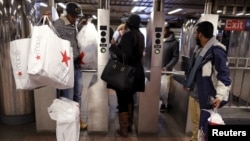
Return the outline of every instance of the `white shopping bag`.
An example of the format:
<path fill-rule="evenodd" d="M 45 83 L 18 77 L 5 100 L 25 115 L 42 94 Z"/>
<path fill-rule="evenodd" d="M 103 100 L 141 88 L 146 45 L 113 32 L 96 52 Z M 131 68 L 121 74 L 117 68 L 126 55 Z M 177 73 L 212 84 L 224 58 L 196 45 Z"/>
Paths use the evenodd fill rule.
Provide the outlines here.
<path fill-rule="evenodd" d="M 16 87 L 16 89 L 32 89 L 37 88 L 43 86 L 42 83 L 37 82 L 39 81 L 36 81 L 30 77 L 31 76 L 27 74 L 28 58 L 29 51 L 30 45 L 30 38 L 23 38 L 25 39 L 20 39 L 14 40 L 10 42 L 10 57 L 13 71 Z"/>
<path fill-rule="evenodd" d="M 72 88 L 74 84 L 74 78 L 73 55 L 73 51 L 70 45 L 69 41 L 59 38 L 53 30 L 54 28 L 50 23 L 50 26 L 46 25 L 36 26 L 33 29 L 31 37 L 31 42 L 29 55 L 28 68 L 28 73 L 36 80 L 52 87 L 60 89 L 65 89 Z"/>
<path fill-rule="evenodd" d="M 167 106 L 167 102 L 170 86 L 170 80 L 171 76 L 169 75 L 161 75 L 161 84 L 160 95 L 160 99 L 164 102 L 165 106 Z"/>
<path fill-rule="evenodd" d="M 39 26 L 34 26 L 32 32 L 31 38 L 29 55 L 28 60 L 28 73 L 31 74 L 38 74 L 42 72 L 42 68 L 45 62 L 45 57 L 46 53 L 45 52 L 48 45 L 47 43 L 50 38 L 54 35 L 54 33 L 50 28 L 48 25 L 43 25 Z M 48 47 L 52 48 L 51 46 Z"/>
<path fill-rule="evenodd" d="M 47 45 L 50 45 L 46 47 L 45 62 L 42 68 L 42 73 L 39 74 L 37 78 L 43 82 L 47 83 L 46 84 L 59 89 L 63 89 L 72 88 L 74 85 L 74 75 L 73 54 L 73 50 L 71 46 L 70 48 L 70 42 L 66 40 L 64 40 L 55 35 L 49 38 L 51 39 L 47 41 Z"/>
<path fill-rule="evenodd" d="M 78 45 L 80 48 L 81 66 L 84 69 L 96 69 L 97 67 L 97 44 L 98 34 L 96 29 L 93 23 L 89 22 L 87 22 L 87 24 L 83 26 L 83 27 L 80 31 L 77 36 L 78 44 Z"/>
<path fill-rule="evenodd" d="M 57 141 L 79 141 L 80 129 L 80 114 L 79 103 L 73 101 L 66 98 L 62 98 L 60 99 L 54 99 L 52 104 L 48 108 L 48 112 L 51 119 L 56 121 L 56 135 Z"/>

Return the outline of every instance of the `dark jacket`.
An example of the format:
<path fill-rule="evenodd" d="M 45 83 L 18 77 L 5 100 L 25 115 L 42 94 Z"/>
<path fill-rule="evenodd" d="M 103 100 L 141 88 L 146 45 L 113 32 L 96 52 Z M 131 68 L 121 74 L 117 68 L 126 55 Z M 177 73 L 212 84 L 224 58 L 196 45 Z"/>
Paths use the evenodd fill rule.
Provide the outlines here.
<path fill-rule="evenodd" d="M 192 83 L 196 83 L 198 95 L 201 110 L 202 109 L 212 108 L 210 107 L 210 98 L 212 97 L 216 97 L 222 101 L 227 101 L 229 96 L 229 94 L 231 87 L 231 83 L 230 73 L 227 60 L 226 51 L 226 47 L 221 44 L 222 43 L 216 42 L 211 46 L 212 47 L 208 46 L 209 47 L 201 61 L 202 62 L 198 64 L 197 69 L 194 75 L 194 82 Z M 197 61 L 201 56 L 196 57 L 196 59 L 194 59 L 197 55 L 196 51 L 192 56 L 190 64 L 191 66 L 187 76 L 191 75 L 191 70 L 196 67 L 194 67 L 195 65 L 195 61 Z M 211 41 L 213 40 L 211 38 L 207 44 Z M 202 54 L 202 50 L 201 53 L 199 54 Z"/>
<path fill-rule="evenodd" d="M 121 39 L 121 40 L 117 46 L 113 45 L 111 45 L 110 50 L 113 53 L 118 57 L 118 61 L 119 59 L 121 63 L 122 61 L 122 55 L 124 54 L 128 63 L 128 65 L 134 66 L 136 70 L 135 75 L 135 79 L 134 84 L 133 91 L 138 91 L 143 92 L 145 89 L 145 76 L 142 59 L 143 57 L 143 51 L 145 46 L 144 43 L 144 37 L 142 33 L 137 29 L 135 29 L 125 32 Z"/>
<path fill-rule="evenodd" d="M 167 67 L 165 68 L 169 71 L 173 71 L 172 70 L 177 63 L 179 58 L 179 43 L 176 39 L 174 35 L 174 33 L 172 33 L 169 38 L 164 39 L 163 52 L 162 67 Z"/>

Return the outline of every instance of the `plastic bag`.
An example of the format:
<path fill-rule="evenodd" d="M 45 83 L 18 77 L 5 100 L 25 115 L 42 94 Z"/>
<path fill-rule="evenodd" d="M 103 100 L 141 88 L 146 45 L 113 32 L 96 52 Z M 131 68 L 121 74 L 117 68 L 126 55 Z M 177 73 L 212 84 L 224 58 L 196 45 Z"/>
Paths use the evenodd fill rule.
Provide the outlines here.
<path fill-rule="evenodd" d="M 208 119 L 209 124 L 212 125 L 225 125 L 225 123 L 222 118 L 221 116 L 217 111 L 217 109 L 212 110 L 214 111 L 210 111 L 210 117 Z"/>
<path fill-rule="evenodd" d="M 78 44 L 79 48 L 80 46 L 80 51 L 81 67 L 84 69 L 96 69 L 97 67 L 97 44 L 98 34 L 96 29 L 93 23 L 92 23 L 88 21 L 86 25 L 84 25 L 80 31 L 77 36 Z"/>
<path fill-rule="evenodd" d="M 161 85 L 160 94 L 160 98 L 164 103 L 167 107 L 167 105 L 168 97 L 170 85 L 170 75 L 162 75 L 161 78 Z"/>
<path fill-rule="evenodd" d="M 59 99 L 54 99 L 53 103 L 51 105 L 48 109 L 48 111 L 49 115 L 52 120 L 56 120 L 56 135 L 57 141 L 79 141 L 80 129 L 80 112 L 79 105 L 78 103 L 73 101 L 66 98 L 63 98 Z"/>

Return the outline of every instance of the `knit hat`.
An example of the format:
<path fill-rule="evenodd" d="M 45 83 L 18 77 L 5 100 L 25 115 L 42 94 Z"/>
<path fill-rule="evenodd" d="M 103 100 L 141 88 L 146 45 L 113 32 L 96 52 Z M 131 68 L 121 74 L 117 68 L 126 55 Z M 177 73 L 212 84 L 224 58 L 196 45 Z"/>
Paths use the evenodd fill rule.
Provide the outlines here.
<path fill-rule="evenodd" d="M 68 3 L 66 8 L 66 12 L 71 15 L 74 16 L 79 17 L 77 16 L 82 16 L 82 11 L 80 10 L 82 10 L 80 6 L 78 4 L 74 3 Z"/>
<path fill-rule="evenodd" d="M 141 20 L 140 16 L 139 16 L 135 14 L 131 15 L 130 15 L 126 22 L 126 24 L 127 24 L 133 27 L 138 28 L 140 27 Z"/>

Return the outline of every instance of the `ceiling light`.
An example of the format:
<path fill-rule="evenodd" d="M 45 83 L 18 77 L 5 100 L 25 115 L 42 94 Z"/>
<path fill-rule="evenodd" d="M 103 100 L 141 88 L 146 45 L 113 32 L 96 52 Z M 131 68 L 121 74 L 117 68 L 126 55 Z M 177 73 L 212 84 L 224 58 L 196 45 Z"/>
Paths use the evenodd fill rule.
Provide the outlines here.
<path fill-rule="evenodd" d="M 243 13 L 238 13 L 235 15 L 239 16 L 243 15 Z"/>
<path fill-rule="evenodd" d="M 63 3 L 58 3 L 58 4 L 61 8 L 66 9 L 66 5 Z"/>
<path fill-rule="evenodd" d="M 222 13 L 222 10 L 217 10 L 217 13 Z"/>
<path fill-rule="evenodd" d="M 140 6 L 136 6 L 132 8 L 131 13 L 140 12 L 147 8 L 148 7 Z"/>
<path fill-rule="evenodd" d="M 92 16 L 93 19 L 97 19 L 97 16 L 96 15 L 92 15 Z"/>
<path fill-rule="evenodd" d="M 40 4 L 39 2 L 39 5 L 44 7 L 48 7 L 49 6 L 45 3 L 41 2 Z"/>
<path fill-rule="evenodd" d="M 184 9 L 178 8 L 180 9 L 171 10 L 173 11 L 168 12 L 168 14 L 171 14 L 176 13 L 183 10 Z"/>

